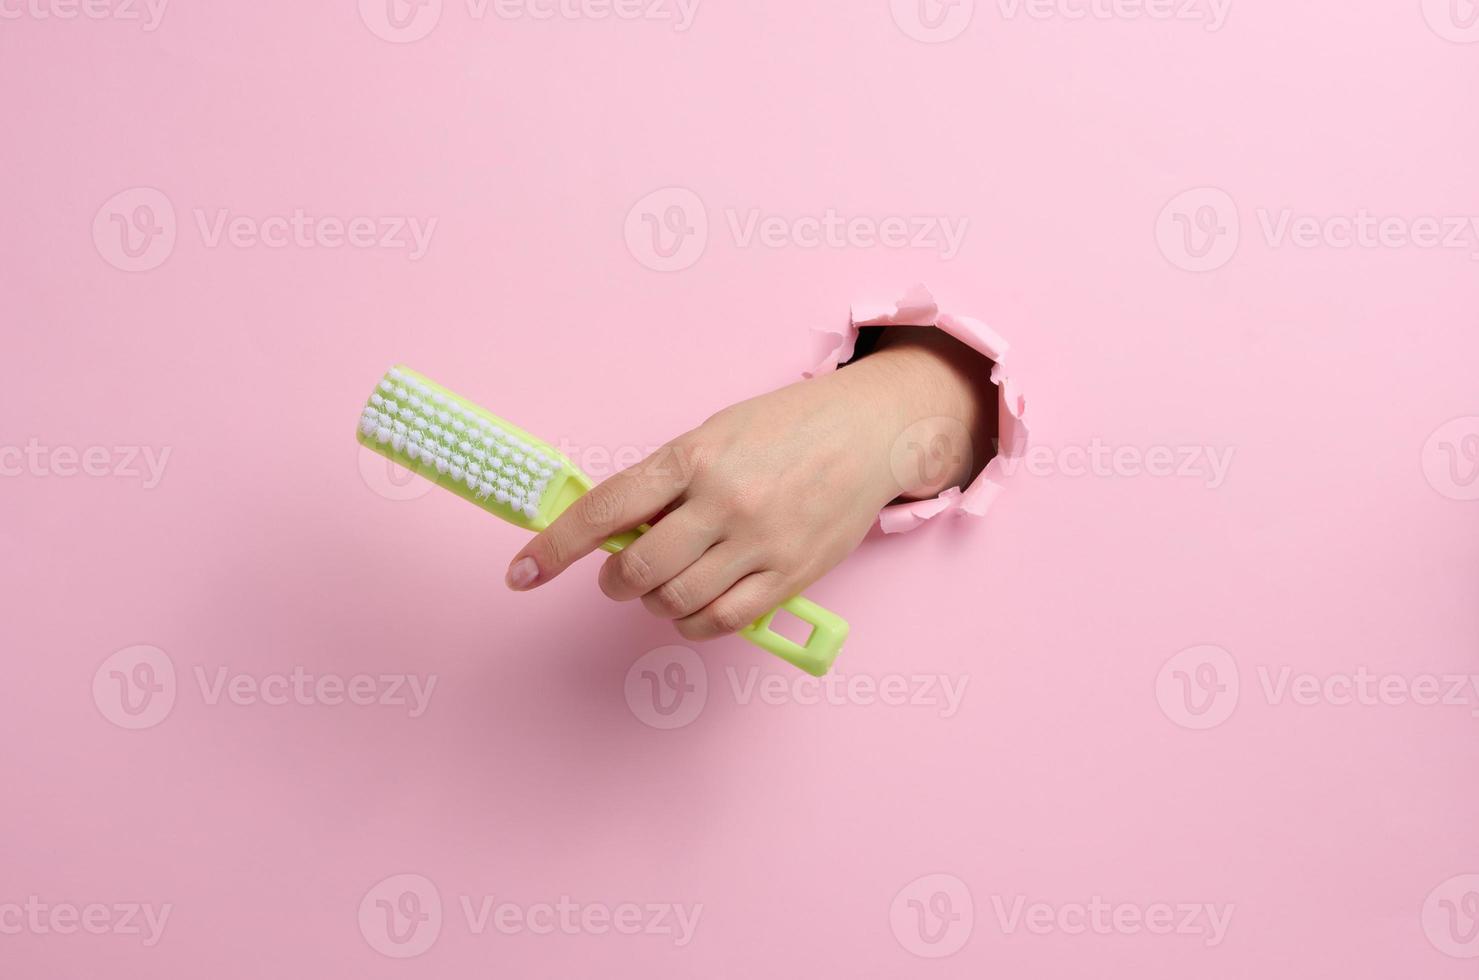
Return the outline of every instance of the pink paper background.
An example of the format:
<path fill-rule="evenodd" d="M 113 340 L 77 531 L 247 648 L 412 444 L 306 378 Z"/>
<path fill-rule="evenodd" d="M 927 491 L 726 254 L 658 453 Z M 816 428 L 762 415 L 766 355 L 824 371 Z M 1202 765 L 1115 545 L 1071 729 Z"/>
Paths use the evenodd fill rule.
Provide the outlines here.
<path fill-rule="evenodd" d="M 1476 248 L 1298 246 L 1266 235 L 1259 212 L 1417 218 L 1479 214 L 1473 105 L 1479 60 L 1462 4 L 1233 1 L 1226 23 L 1026 15 L 1004 0 L 947 7 L 933 37 L 905 0 L 706 0 L 682 32 L 669 21 L 506 18 L 449 0 L 426 38 L 399 44 L 375 35 L 376 3 L 172 3 L 154 31 L 129 20 L 43 17 L 48 0 L 5 1 L 1 23 L 0 448 L 44 447 L 44 467 L 0 455 L 0 589 L 6 609 L 0 694 L 0 974 L 7 978 L 486 977 L 1472 977 L 1479 849 L 1475 691 L 1457 705 L 1271 696 L 1265 677 L 1478 675 L 1479 417 Z M 798 676 L 735 639 L 702 648 L 702 674 L 669 627 L 598 594 L 593 561 L 532 596 L 506 594 L 499 580 L 521 534 L 440 491 L 408 500 L 383 468 L 360 469 L 354 415 L 378 373 L 402 360 L 551 440 L 609 453 L 645 448 L 813 364 L 809 328 L 840 329 L 854 298 L 891 299 L 916 280 L 1008 337 L 1047 472 L 1016 474 L 985 519 L 945 517 L 907 535 L 871 540 L 809 593 L 852 621 L 844 677 L 943 676 L 966 690 L 958 711 L 851 696 L 741 701 L 750 679 Z M 437 218 L 429 250 L 206 245 L 193 213 L 284 214 Z M 474 933 L 461 897 L 516 903 L 703 905 L 691 943 L 663 934 Z M 821 217 L 830 208 L 847 217 L 969 220 L 959 254 L 909 248 L 739 244 L 725 213 Z M 195 676 L 434 674 L 424 714 L 391 705 L 209 703 Z M 1225 936 L 1006 927 L 1018 896 L 1030 903 L 1207 903 L 1234 908 Z M 709 226 L 703 254 L 674 272 L 642 249 L 640 200 L 675 186 L 698 196 Z M 123 272 L 111 218 L 114 194 L 156 187 L 174 207 L 176 243 L 156 268 Z M 1094 446 L 1236 451 L 1224 480 L 1077 471 L 1076 454 Z M 125 729 L 105 660 L 139 644 L 177 679 L 173 708 L 149 728 Z M 396 874 L 424 875 L 445 906 L 436 940 L 415 959 L 386 937 L 377 884 Z M 30 895 L 49 905 L 170 904 L 166 930 L 152 947 L 112 915 L 100 936 L 15 923 Z M 708 685 L 707 703 L 681 728 L 642 701 L 642 670 L 668 657 Z M 56 476 L 56 447 L 108 449 L 107 476 Z M 170 450 L 159 484 L 147 489 L 114 446 Z"/>

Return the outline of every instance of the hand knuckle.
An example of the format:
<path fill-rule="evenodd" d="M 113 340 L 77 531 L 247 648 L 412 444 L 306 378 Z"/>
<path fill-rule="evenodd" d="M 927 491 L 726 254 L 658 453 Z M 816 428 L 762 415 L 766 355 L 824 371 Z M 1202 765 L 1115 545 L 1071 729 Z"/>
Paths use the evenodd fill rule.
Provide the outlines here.
<path fill-rule="evenodd" d="M 624 550 L 617 555 L 616 572 L 620 583 L 630 588 L 645 591 L 650 582 L 652 571 L 651 565 L 639 553 L 632 550 Z"/>
<path fill-rule="evenodd" d="M 711 612 L 709 618 L 711 627 L 717 634 L 726 635 L 736 633 L 747 624 L 742 610 L 735 605 L 726 603 L 716 606 Z"/>
<path fill-rule="evenodd" d="M 550 533 L 545 536 L 544 543 L 546 553 L 554 566 L 564 566 L 568 560 L 570 548 L 563 535 L 558 533 Z"/>
<path fill-rule="evenodd" d="M 717 455 L 717 451 L 710 440 L 697 436 L 690 436 L 679 440 L 670 445 L 671 466 L 681 483 L 685 485 L 690 484 L 696 475 L 711 468 Z"/>
<path fill-rule="evenodd" d="M 676 580 L 671 580 L 657 589 L 654 598 L 654 604 L 661 613 L 671 618 L 675 618 L 687 614 L 689 605 L 685 587 Z"/>
<path fill-rule="evenodd" d="M 620 509 L 621 499 L 621 491 L 615 486 L 603 485 L 582 498 L 582 505 L 579 510 L 582 521 L 589 528 L 595 530 L 602 529 L 615 519 Z"/>
<path fill-rule="evenodd" d="M 658 449 L 645 458 L 639 467 L 633 472 L 644 479 L 671 483 L 679 474 L 678 464 L 681 459 L 677 447 L 672 443 Z"/>
<path fill-rule="evenodd" d="M 723 496 L 731 519 L 747 522 L 752 522 L 763 516 L 768 508 L 765 495 L 761 488 L 738 481 L 725 489 Z"/>

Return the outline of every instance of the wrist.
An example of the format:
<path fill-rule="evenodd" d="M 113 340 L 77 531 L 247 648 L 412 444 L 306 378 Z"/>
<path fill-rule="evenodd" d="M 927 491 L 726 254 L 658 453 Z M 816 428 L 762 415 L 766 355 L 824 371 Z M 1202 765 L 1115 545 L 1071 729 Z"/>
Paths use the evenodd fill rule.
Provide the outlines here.
<path fill-rule="evenodd" d="M 893 498 L 920 499 L 931 497 L 950 487 L 968 485 L 991 456 L 995 431 L 995 389 L 990 380 L 990 360 L 937 328 L 886 329 L 872 352 L 837 373 L 860 389 L 870 412 L 885 421 L 888 440 L 888 468 Z"/>

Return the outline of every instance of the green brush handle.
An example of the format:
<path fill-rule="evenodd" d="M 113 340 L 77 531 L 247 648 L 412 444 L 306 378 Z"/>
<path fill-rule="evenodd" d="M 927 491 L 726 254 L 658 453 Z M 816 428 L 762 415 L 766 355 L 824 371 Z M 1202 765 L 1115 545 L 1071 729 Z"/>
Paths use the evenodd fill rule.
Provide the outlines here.
<path fill-rule="evenodd" d="M 849 633 L 849 624 L 838 615 L 801 595 L 791 598 L 740 631 L 738 635 L 766 651 L 817 677 L 827 675 Z M 776 614 L 783 610 L 812 627 L 805 643 L 798 643 L 772 629 L 771 625 Z M 609 539 L 601 546 L 603 550 L 614 554 L 633 543 L 649 527 L 645 525 L 638 529 Z"/>

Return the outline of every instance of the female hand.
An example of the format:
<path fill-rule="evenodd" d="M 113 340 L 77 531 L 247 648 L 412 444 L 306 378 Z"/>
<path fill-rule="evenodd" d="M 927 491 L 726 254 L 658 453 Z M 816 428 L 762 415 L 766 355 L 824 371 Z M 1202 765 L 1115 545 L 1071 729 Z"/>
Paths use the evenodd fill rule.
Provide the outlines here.
<path fill-rule="evenodd" d="M 811 584 L 858 546 L 884 505 L 901 496 L 928 497 L 947 487 L 965 483 L 977 470 L 972 445 L 990 445 L 994 399 L 987 360 L 939 331 L 915 328 L 888 334 L 872 354 L 838 371 L 733 405 L 587 493 L 521 550 L 508 568 L 508 587 L 522 591 L 547 583 L 608 538 L 659 518 L 635 543 L 607 559 L 599 575 L 600 588 L 613 600 L 640 599 L 653 614 L 673 620 L 684 638 L 702 640 L 738 631 Z"/>

